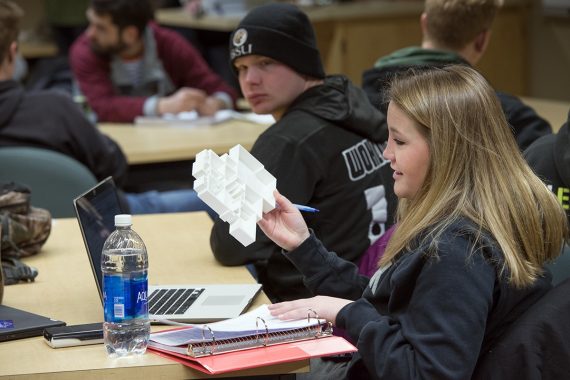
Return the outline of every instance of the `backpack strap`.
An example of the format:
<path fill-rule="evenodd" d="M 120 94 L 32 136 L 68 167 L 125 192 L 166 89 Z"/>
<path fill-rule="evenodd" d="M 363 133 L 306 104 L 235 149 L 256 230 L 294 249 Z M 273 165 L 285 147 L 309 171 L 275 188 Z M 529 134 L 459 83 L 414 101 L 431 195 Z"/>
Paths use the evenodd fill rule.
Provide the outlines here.
<path fill-rule="evenodd" d="M 33 282 L 38 274 L 38 272 L 36 268 L 28 266 L 19 260 L 14 258 L 3 258 L 1 261 L 4 280 L 4 285 L 10 285 L 15 284 L 21 281 Z"/>

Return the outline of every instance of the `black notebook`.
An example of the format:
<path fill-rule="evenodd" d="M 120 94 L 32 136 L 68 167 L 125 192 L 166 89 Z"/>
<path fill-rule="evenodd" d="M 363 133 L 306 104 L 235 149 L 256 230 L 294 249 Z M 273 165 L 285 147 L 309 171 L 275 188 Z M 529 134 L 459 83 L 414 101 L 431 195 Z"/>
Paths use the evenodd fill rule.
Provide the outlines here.
<path fill-rule="evenodd" d="M 41 336 L 45 327 L 65 326 L 65 322 L 51 319 L 47 317 L 39 315 L 3 305 L 0 305 L 0 342 L 30 337 Z"/>

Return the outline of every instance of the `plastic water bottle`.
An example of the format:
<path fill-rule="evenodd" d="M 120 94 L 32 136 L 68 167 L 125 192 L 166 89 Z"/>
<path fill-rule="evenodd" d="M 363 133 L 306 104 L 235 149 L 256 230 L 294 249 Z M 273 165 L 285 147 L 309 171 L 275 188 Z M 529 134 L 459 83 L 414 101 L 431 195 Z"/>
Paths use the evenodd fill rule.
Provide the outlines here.
<path fill-rule="evenodd" d="M 114 357 L 145 353 L 147 347 L 150 333 L 150 324 L 148 316 L 147 292 L 148 286 L 147 274 L 148 270 L 148 260 L 146 248 L 140 236 L 131 229 L 132 221 L 131 215 L 115 215 L 115 222 L 116 229 L 106 240 L 103 246 L 101 264 L 103 276 L 104 311 L 104 342 L 108 354 Z"/>

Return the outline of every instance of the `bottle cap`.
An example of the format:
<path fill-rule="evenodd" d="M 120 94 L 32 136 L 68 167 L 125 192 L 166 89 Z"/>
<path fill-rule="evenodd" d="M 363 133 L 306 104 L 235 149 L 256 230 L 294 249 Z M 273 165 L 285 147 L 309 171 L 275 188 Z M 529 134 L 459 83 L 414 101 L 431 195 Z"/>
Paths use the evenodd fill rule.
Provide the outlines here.
<path fill-rule="evenodd" d="M 131 226 L 132 224 L 132 216 L 129 214 L 118 214 L 120 215 L 115 215 L 115 226 Z"/>

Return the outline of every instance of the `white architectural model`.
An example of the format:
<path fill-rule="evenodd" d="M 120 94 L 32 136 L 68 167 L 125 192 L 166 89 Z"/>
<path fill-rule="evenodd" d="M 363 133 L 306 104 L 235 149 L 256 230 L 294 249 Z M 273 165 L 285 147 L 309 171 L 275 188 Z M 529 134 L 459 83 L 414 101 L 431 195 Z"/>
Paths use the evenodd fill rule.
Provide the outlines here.
<path fill-rule="evenodd" d="M 230 149 L 229 154 L 223 154 L 221 157 L 211 150 L 203 150 L 196 157 L 193 166 L 192 173 L 195 178 L 194 188 L 200 198 L 218 214 L 222 220 L 230 224 L 229 233 L 246 247 L 255 241 L 256 229 L 256 224 L 262 217 L 262 213 L 272 211 L 275 207 L 275 199 L 273 193 L 276 188 L 276 179 L 264 168 L 262 164 L 239 144 Z"/>

